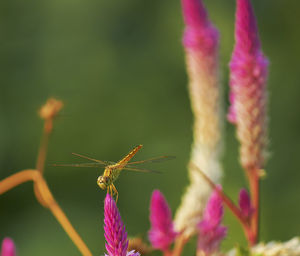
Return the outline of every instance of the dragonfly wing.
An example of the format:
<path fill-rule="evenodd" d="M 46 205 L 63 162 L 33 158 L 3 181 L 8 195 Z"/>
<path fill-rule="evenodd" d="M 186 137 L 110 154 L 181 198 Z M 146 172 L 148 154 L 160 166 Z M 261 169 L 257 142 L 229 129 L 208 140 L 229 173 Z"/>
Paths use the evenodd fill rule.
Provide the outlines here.
<path fill-rule="evenodd" d="M 105 164 L 97 163 L 83 163 L 79 164 L 52 164 L 52 166 L 67 167 L 91 167 L 95 168 L 103 166 L 107 166 Z"/>
<path fill-rule="evenodd" d="M 122 170 L 134 171 L 135 172 L 150 173 L 161 173 L 160 171 L 145 169 L 130 167 L 125 166 Z"/>
<path fill-rule="evenodd" d="M 87 159 L 91 161 L 93 161 L 99 163 L 103 165 L 107 165 L 114 164 L 114 162 L 107 161 L 103 161 L 88 157 L 89 156 L 85 156 L 77 153 L 71 153 L 74 155 L 82 158 Z"/>
<path fill-rule="evenodd" d="M 151 163 L 161 162 L 174 159 L 175 158 L 177 157 L 174 156 L 161 156 L 157 157 L 144 160 L 131 162 L 130 162 L 126 165 L 129 166 L 136 164 Z"/>

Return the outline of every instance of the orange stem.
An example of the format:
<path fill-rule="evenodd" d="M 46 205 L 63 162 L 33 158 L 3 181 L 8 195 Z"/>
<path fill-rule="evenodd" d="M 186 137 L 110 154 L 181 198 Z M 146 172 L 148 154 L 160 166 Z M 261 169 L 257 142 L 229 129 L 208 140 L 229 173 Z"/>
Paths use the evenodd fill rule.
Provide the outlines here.
<path fill-rule="evenodd" d="M 255 210 L 251 218 L 251 231 L 252 229 L 251 245 L 252 245 L 256 244 L 258 240 L 259 226 L 259 216 L 260 196 L 260 177 L 258 171 L 259 170 L 253 169 L 255 170 L 250 170 L 247 172 L 250 186 L 250 191 L 252 200 L 252 204 Z"/>
<path fill-rule="evenodd" d="M 165 250 L 163 253 L 164 256 L 172 256 L 172 252 L 168 249 L 169 250 Z"/>
<path fill-rule="evenodd" d="M 36 169 L 43 173 L 47 152 L 49 140 L 50 135 L 52 130 L 53 124 L 53 123 L 52 119 L 49 119 L 45 120 L 43 132 L 40 146 L 36 165 Z"/>
<path fill-rule="evenodd" d="M 44 125 L 42 137 L 38 153 L 38 156 L 36 164 L 36 168 L 43 176 L 44 170 L 44 169 L 47 153 L 50 135 L 52 130 L 53 124 L 53 123 L 52 119 L 46 119 L 44 123 Z M 39 192 L 40 191 L 36 188 L 36 184 L 34 184 L 34 192 L 36 197 L 40 204 L 47 208 L 47 203 L 43 201 L 42 197 Z"/>
<path fill-rule="evenodd" d="M 37 170 L 31 169 L 27 170 L 21 171 L 8 177 L 1 181 L 0 182 L 0 194 L 2 194 L 23 183 L 29 181 L 34 181 L 37 177 Z"/>
<path fill-rule="evenodd" d="M 29 181 L 33 181 L 36 189 L 40 197 L 45 204 L 46 207 L 50 209 L 50 210 L 61 225 L 70 238 L 84 256 L 90 256 L 92 255 L 88 248 L 76 231 L 71 224 L 68 219 L 55 200 L 52 195 L 41 173 L 37 170 L 30 169 L 28 170 L 21 171 L 6 178 L 0 182 L 0 195 L 19 185 L 25 182 Z"/>
<path fill-rule="evenodd" d="M 181 235 L 179 236 L 178 236 L 175 242 L 175 245 L 173 251 L 172 256 L 180 256 L 186 243 L 189 240 L 187 239 L 182 235 Z"/>
<path fill-rule="evenodd" d="M 242 214 L 240 210 L 234 203 L 222 190 L 218 189 L 216 184 L 197 166 L 195 164 L 191 163 L 191 167 L 197 169 L 202 176 L 214 190 L 216 190 L 219 195 L 222 199 L 223 202 L 229 209 L 233 214 L 239 221 L 241 224 L 246 237 L 248 241 L 249 245 L 253 245 L 253 232 L 250 220 L 245 218 Z"/>

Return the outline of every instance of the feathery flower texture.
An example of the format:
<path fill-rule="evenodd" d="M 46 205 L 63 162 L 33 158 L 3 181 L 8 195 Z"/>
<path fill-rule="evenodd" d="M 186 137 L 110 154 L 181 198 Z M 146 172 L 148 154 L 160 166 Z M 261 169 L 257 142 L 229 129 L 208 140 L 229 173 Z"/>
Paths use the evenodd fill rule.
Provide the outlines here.
<path fill-rule="evenodd" d="M 191 157 L 191 161 L 203 171 L 216 183 L 218 183 L 221 175 L 220 157 L 221 149 L 221 133 L 222 119 L 220 87 L 219 76 L 218 53 L 219 36 L 217 30 L 210 21 L 204 6 L 201 0 L 182 0 L 182 5 L 185 27 L 183 38 L 183 43 L 186 55 L 187 70 L 189 79 L 189 89 L 191 105 L 194 115 L 194 139 Z M 182 199 L 182 203 L 176 213 L 175 220 L 176 231 L 184 231 L 184 236 L 188 237 L 197 232 L 196 226 L 200 219 L 211 190 L 207 183 L 195 168 L 189 167 L 190 184 Z"/>
<path fill-rule="evenodd" d="M 1 252 L 1 256 L 14 256 L 16 255 L 16 251 L 15 246 L 13 240 L 7 237 L 3 239 L 2 243 Z"/>
<path fill-rule="evenodd" d="M 105 238 L 107 243 L 105 245 L 109 256 L 139 256 L 139 253 L 133 251 L 127 252 L 128 247 L 128 243 L 127 234 L 118 209 L 115 202 L 111 196 L 107 194 L 105 199 L 104 206 L 104 232 Z"/>
<path fill-rule="evenodd" d="M 237 0 L 235 36 L 236 43 L 230 64 L 230 85 L 231 89 L 230 94 L 230 100 L 231 104 L 228 116 L 229 121 L 237 125 L 237 136 L 241 143 L 240 153 L 241 155 L 241 162 L 244 168 L 248 170 L 262 168 L 266 159 L 267 135 L 266 122 L 267 124 L 266 109 L 267 102 L 266 87 L 268 61 L 262 52 L 254 12 L 250 0 Z"/>
<path fill-rule="evenodd" d="M 150 208 L 150 215 L 151 229 L 149 232 L 149 240 L 154 248 L 159 249 L 163 251 L 168 250 L 169 246 L 174 240 L 176 236 L 176 232 L 174 231 L 171 211 L 164 197 L 159 190 L 155 190 L 152 194 Z"/>
<path fill-rule="evenodd" d="M 197 249 L 198 252 L 204 252 L 206 256 L 210 255 L 218 250 L 221 242 L 225 237 L 227 233 L 227 228 L 221 225 L 222 220 L 223 216 L 223 210 L 222 199 L 219 195 L 217 191 L 215 190 L 208 201 L 205 209 L 203 219 L 198 225 L 199 233 Z M 221 185 L 216 188 L 221 190 Z"/>

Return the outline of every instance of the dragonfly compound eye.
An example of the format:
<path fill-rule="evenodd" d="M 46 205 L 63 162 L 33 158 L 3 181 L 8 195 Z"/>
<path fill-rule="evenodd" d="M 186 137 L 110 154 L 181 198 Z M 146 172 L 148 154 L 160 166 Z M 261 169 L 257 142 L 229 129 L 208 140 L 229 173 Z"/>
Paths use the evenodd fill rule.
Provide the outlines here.
<path fill-rule="evenodd" d="M 102 189 L 105 190 L 106 188 L 106 181 L 105 183 L 106 179 L 105 180 L 103 176 L 99 176 L 97 182 L 98 186 Z"/>
<path fill-rule="evenodd" d="M 108 180 L 107 177 L 99 176 L 97 180 L 97 183 L 99 187 L 103 190 L 105 190 L 107 188 L 107 184 Z"/>

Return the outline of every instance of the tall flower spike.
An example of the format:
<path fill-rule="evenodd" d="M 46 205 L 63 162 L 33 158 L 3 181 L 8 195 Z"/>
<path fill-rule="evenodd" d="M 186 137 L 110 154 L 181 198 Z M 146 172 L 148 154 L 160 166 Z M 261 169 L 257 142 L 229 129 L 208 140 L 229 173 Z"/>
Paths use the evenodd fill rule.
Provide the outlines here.
<path fill-rule="evenodd" d="M 221 106 L 221 95 L 219 77 L 218 52 L 219 36 L 217 30 L 210 21 L 204 6 L 201 0 L 181 0 L 185 25 L 183 39 L 183 43 L 186 55 L 186 61 L 189 80 L 189 89 L 191 105 L 194 115 L 194 139 L 190 161 L 200 168 L 212 180 L 216 183 L 219 182 L 221 174 L 221 166 L 220 164 L 222 119 Z M 195 168 L 189 167 L 189 173 L 190 183 L 182 199 L 182 202 L 176 213 L 175 220 L 175 224 L 176 230 L 183 233 L 186 238 L 197 232 L 197 224 L 201 218 L 206 202 L 211 192 L 211 188 Z"/>
<path fill-rule="evenodd" d="M 163 251 L 167 251 L 170 245 L 174 240 L 176 236 L 176 232 L 174 231 L 171 211 L 165 199 L 159 190 L 154 190 L 152 194 L 150 206 L 150 215 L 151 229 L 148 234 L 149 240 L 154 248 L 159 249 Z"/>
<path fill-rule="evenodd" d="M 16 251 L 15 246 L 13 240 L 7 237 L 3 239 L 1 250 L 1 256 L 14 256 L 16 255 Z"/>
<path fill-rule="evenodd" d="M 267 103 L 266 86 L 268 61 L 262 52 L 254 12 L 250 0 L 237 0 L 236 20 L 235 29 L 235 46 L 230 64 L 230 85 L 231 89 L 230 94 L 230 100 L 231 104 L 228 116 L 229 121 L 237 125 L 237 135 L 241 145 L 240 151 L 241 163 L 246 170 L 258 169 L 262 169 L 266 158 L 267 136 L 267 125 L 266 107 Z"/>
<path fill-rule="evenodd" d="M 221 225 L 222 217 L 223 219 L 223 210 L 222 199 L 219 195 L 217 191 L 215 190 L 208 201 L 204 213 L 203 220 L 198 224 L 199 234 L 197 248 L 197 255 L 204 255 L 208 256 L 214 253 L 219 250 L 220 244 L 225 237 L 227 233 L 227 228 Z M 221 186 L 218 186 L 217 189 L 221 189 Z"/>
<path fill-rule="evenodd" d="M 133 251 L 127 252 L 128 244 L 127 234 L 119 212 L 115 202 L 111 196 L 107 194 L 105 199 L 104 206 L 104 231 L 105 231 L 104 235 L 107 243 L 105 245 L 107 251 L 109 256 L 139 256 L 139 253 Z"/>

